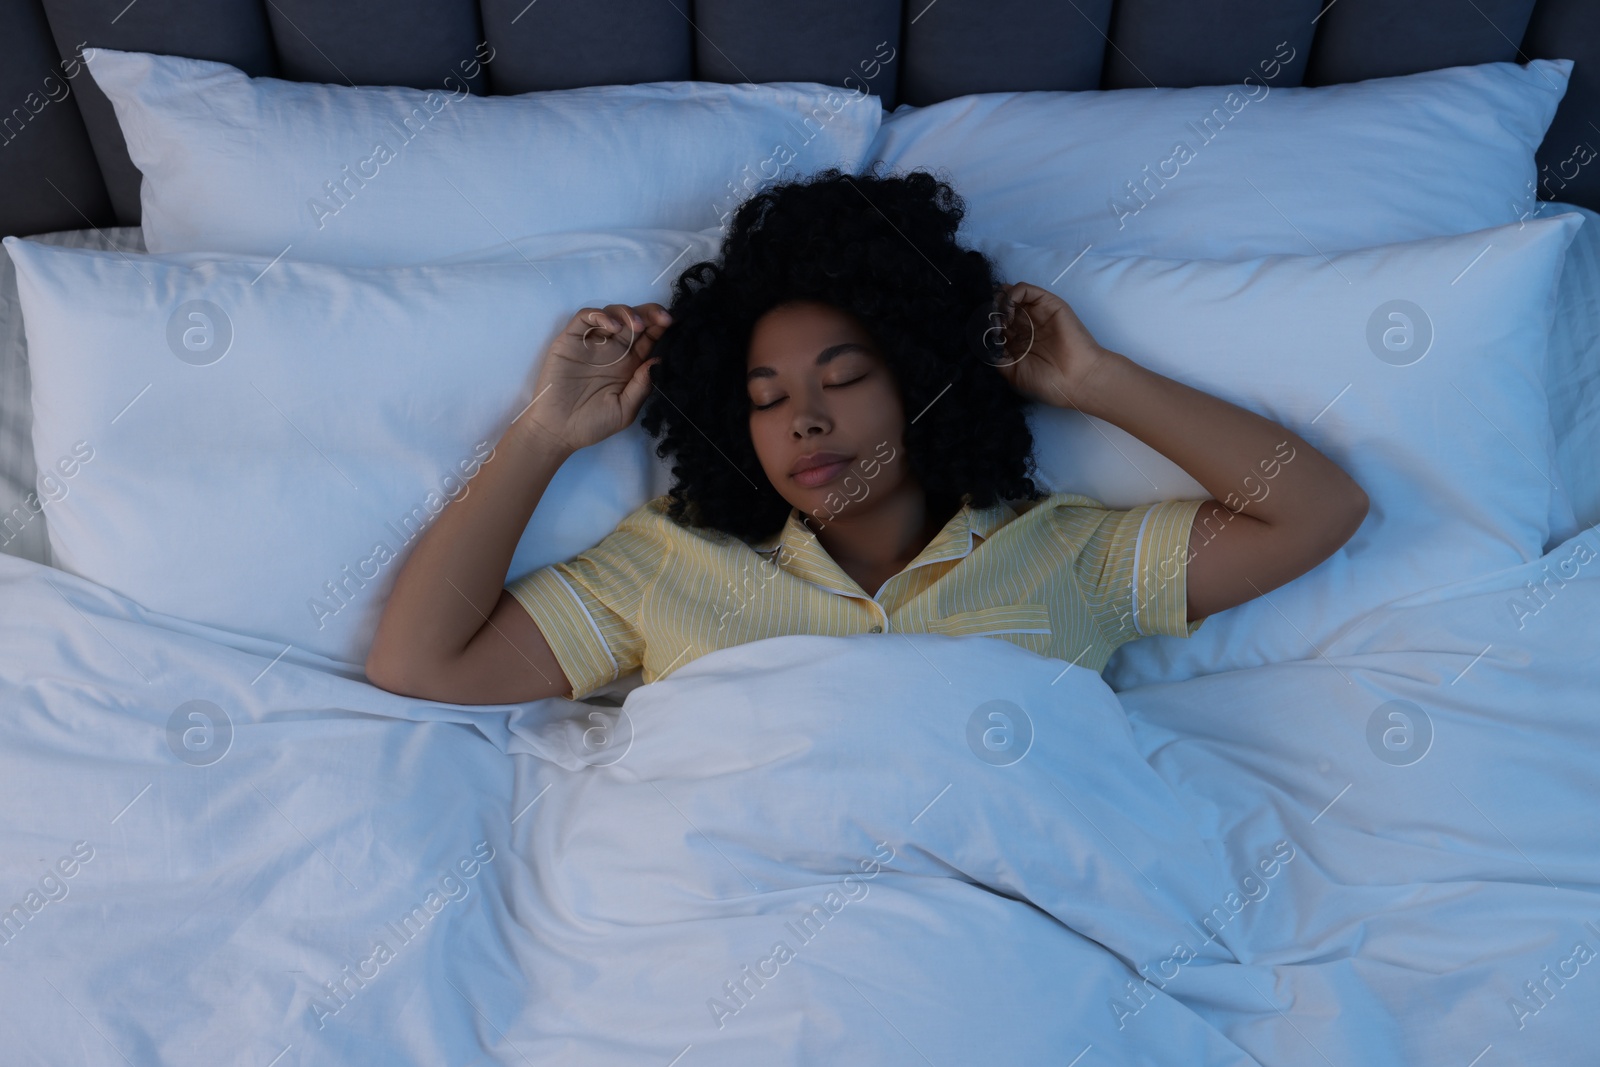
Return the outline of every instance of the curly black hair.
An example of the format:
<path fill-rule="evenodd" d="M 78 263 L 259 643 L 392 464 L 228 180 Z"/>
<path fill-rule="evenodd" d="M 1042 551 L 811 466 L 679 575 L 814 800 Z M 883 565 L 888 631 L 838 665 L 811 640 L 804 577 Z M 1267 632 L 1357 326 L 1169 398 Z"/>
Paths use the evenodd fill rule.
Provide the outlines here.
<path fill-rule="evenodd" d="M 950 185 L 922 169 L 881 177 L 874 168 L 858 176 L 831 167 L 806 178 L 775 184 L 741 202 L 720 248 L 720 263 L 705 260 L 689 267 L 674 281 L 670 325 L 653 348 L 652 390 L 641 413 L 641 426 L 657 441 L 656 456 L 673 461 L 669 516 L 680 525 L 712 528 L 753 543 L 780 531 L 792 507 L 766 478 L 750 437 L 746 367 L 753 326 L 767 311 L 794 300 L 817 300 L 854 316 L 873 338 L 898 383 L 907 420 L 904 439 L 910 469 L 933 505 L 953 511 L 964 499 L 975 507 L 1045 496 L 1029 475 L 1038 475 L 1023 399 L 996 369 L 993 330 L 986 333 L 1000 280 L 992 260 L 954 239 L 966 205 Z"/>

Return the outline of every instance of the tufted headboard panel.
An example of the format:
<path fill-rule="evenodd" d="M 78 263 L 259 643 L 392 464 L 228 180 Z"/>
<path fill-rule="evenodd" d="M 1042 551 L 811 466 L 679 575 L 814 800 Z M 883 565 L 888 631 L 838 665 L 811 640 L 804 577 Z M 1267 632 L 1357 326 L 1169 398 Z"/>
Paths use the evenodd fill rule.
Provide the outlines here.
<path fill-rule="evenodd" d="M 0 235 L 139 223 L 139 173 L 129 159 L 111 107 L 77 56 L 85 46 L 154 52 L 227 62 L 257 76 L 335 83 L 454 88 L 463 80 L 475 93 L 506 94 L 594 85 L 689 79 L 725 82 L 811 81 L 871 92 L 891 111 L 902 102 L 920 106 L 972 92 L 1177 87 L 1238 83 L 1287 41 L 1296 57 L 1274 83 L 1320 85 L 1495 61 L 1566 57 L 1576 61 L 1570 87 L 1539 155 L 1538 197 L 1600 207 L 1600 2 L 1579 0 L 907 0 L 597 0 L 0 0 Z"/>

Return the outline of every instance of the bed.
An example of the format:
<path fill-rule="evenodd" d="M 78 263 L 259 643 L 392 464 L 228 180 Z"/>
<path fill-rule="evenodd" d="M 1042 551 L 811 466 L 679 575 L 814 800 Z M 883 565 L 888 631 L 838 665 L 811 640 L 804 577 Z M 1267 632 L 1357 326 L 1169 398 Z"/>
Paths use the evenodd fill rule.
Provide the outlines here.
<path fill-rule="evenodd" d="M 1578 2 L 1283 3 L 649 5 L 185 3 L 9 2 L 0 281 L 0 1049 L 15 1064 L 1298 1064 L 1589 1064 L 1600 993 L 1600 684 L 1600 165 L 1600 19 Z M 1181 637 L 1129 642 L 1100 673 L 1037 655 L 984 631 L 774 637 L 708 654 L 649 684 L 625 675 L 584 699 L 473 706 L 409 699 L 367 684 L 361 665 L 397 561 L 531 398 L 531 356 L 578 305 L 661 299 L 686 264 L 713 257 L 729 211 L 775 174 L 876 163 L 940 168 L 968 199 L 967 237 L 1007 271 L 1063 294 L 1107 346 L 1287 424 L 1351 471 L 1374 502 L 1356 538 L 1310 573 Z M 507 579 L 584 551 L 671 479 L 637 427 L 571 457 L 520 539 Z M 1107 423 L 1047 409 L 1030 415 L 1046 479 L 1119 508 L 1206 493 L 1175 464 Z M 1267 467 L 1242 474 L 1240 493 L 1267 492 Z"/>

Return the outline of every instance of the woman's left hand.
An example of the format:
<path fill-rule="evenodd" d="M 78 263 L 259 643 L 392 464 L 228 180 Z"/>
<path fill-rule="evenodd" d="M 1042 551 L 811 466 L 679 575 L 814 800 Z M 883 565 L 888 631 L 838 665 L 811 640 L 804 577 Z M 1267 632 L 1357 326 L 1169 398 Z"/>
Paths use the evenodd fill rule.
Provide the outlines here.
<path fill-rule="evenodd" d="M 1006 356 L 996 367 L 1017 392 L 1029 399 L 1059 407 L 1075 406 L 1088 377 L 1110 353 L 1099 345 L 1065 300 L 1045 289 L 1021 282 L 1003 286 L 1001 302 L 994 322 L 1003 327 Z"/>

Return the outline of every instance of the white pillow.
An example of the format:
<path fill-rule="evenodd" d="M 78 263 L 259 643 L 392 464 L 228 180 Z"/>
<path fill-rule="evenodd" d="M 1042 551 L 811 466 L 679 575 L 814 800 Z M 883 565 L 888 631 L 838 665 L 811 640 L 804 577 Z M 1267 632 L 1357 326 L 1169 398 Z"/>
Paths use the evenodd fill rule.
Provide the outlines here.
<path fill-rule="evenodd" d="M 1262 63 L 1262 74 L 1239 86 L 991 93 L 963 96 L 921 108 L 902 108 L 885 118 L 868 156 L 898 170 L 922 167 L 942 172 L 968 203 L 962 237 L 988 237 L 1108 255 L 1143 254 L 1179 258 L 1242 258 L 1277 253 L 1323 254 L 1514 223 L 1536 209 L 1534 155 L 1565 92 L 1573 61 L 1538 59 L 1524 66 L 1502 62 L 1322 87 L 1273 87 L 1280 64 Z"/>
<path fill-rule="evenodd" d="M 1371 498 L 1368 518 L 1348 543 L 1312 570 L 1262 597 L 1214 615 L 1188 639 L 1157 635 L 1122 646 L 1106 666 L 1105 678 L 1117 689 L 1312 656 L 1349 621 L 1385 602 L 1475 574 L 1520 564 L 1542 555 L 1552 497 L 1552 438 L 1543 369 L 1559 270 L 1582 216 L 1570 214 L 1482 231 L 1323 256 L 1271 256 L 1238 262 L 1084 255 L 1064 271 L 1077 252 L 980 241 L 1008 278 L 1047 287 L 1068 301 L 1100 343 L 1150 369 L 1225 399 L 1292 429 L 1348 472 Z M 1051 491 L 1078 491 L 1114 506 L 1211 496 L 1176 464 L 1110 423 L 1069 410 L 1038 406 L 1030 412 L 1041 472 Z M 1105 471 L 1136 469 L 1144 490 L 1105 500 Z M 1221 488 L 1246 499 L 1272 487 L 1261 471 L 1240 471 L 1240 484 Z"/>
<path fill-rule="evenodd" d="M 512 419 L 531 401 L 541 355 L 579 307 L 667 299 L 674 261 L 684 265 L 715 256 L 713 235 L 656 231 L 548 236 L 518 243 L 528 260 L 363 268 L 192 253 L 146 256 L 53 247 L 8 236 L 3 243 L 15 265 L 33 374 L 33 443 L 43 466 L 93 453 L 60 477 L 67 491 L 50 505 L 48 532 L 55 565 L 125 594 L 155 611 L 283 643 L 356 665 L 363 663 L 400 559 L 449 498 L 458 496 Z M 520 540 L 506 577 L 573 557 L 597 542 L 651 496 L 652 442 L 637 424 L 576 454 L 559 470 Z"/>
<path fill-rule="evenodd" d="M 1540 205 L 1545 215 L 1566 211 L 1579 212 L 1586 221 L 1568 249 L 1559 287 L 1558 310 L 1550 341 L 1547 383 L 1561 479 L 1570 497 L 1574 515 L 1569 533 L 1600 523 L 1600 214 L 1576 205 L 1544 202 Z M 1566 540 L 1557 530 L 1551 537 Z"/>
<path fill-rule="evenodd" d="M 332 85 L 250 77 L 225 63 L 99 48 L 83 53 L 96 82 L 110 97 L 141 181 L 142 226 L 149 252 L 224 251 L 363 265 L 426 261 L 526 236 L 560 231 L 647 227 L 692 230 L 717 227 L 745 196 L 781 173 L 789 177 L 835 164 L 853 173 L 861 164 L 883 114 L 879 98 L 813 83 L 727 84 L 693 81 L 591 87 L 508 96 L 473 96 L 457 81 L 458 91 Z"/>

